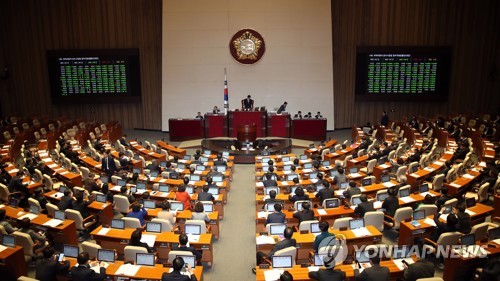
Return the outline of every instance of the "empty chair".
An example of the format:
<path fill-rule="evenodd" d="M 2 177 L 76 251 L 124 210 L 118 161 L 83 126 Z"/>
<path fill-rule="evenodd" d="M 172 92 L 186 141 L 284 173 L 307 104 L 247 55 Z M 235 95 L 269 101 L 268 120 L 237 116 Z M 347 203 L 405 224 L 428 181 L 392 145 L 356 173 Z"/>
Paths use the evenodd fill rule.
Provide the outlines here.
<path fill-rule="evenodd" d="M 335 219 L 334 223 L 332 227 L 332 228 L 338 230 L 336 229 L 345 228 L 349 228 L 349 221 L 353 218 L 347 217 L 343 218 L 339 218 Z"/>
<path fill-rule="evenodd" d="M 433 181 L 432 184 L 432 189 L 435 191 L 440 191 L 443 186 L 443 184 L 445 176 L 444 174 L 440 174 L 436 176 L 435 176 Z"/>
<path fill-rule="evenodd" d="M 138 218 L 126 217 L 121 218 L 124 220 L 125 224 L 125 228 L 131 228 L 135 229 L 138 228 L 142 228 L 142 226 L 140 220 Z"/>
<path fill-rule="evenodd" d="M 391 151 L 390 151 L 388 155 L 388 159 L 394 159 L 396 153 L 397 152 L 393 150 Z"/>
<path fill-rule="evenodd" d="M 483 202 L 488 200 L 488 191 L 490 184 L 486 182 L 480 186 L 477 192 L 468 192 L 463 196 L 466 198 L 475 198 L 476 202 Z"/>
<path fill-rule="evenodd" d="M 122 178 L 118 176 L 112 175 L 111 178 L 112 183 L 115 185 L 117 185 L 119 179 L 120 181 Z"/>
<path fill-rule="evenodd" d="M 402 191 L 409 190 L 411 189 L 411 186 L 409 185 L 405 185 L 401 187 L 400 187 L 397 194 L 398 197 L 402 197 L 400 195 Z"/>
<path fill-rule="evenodd" d="M 360 149 L 358 152 L 358 157 L 362 156 L 366 154 L 366 150 L 364 149 Z"/>
<path fill-rule="evenodd" d="M 470 234 L 475 234 L 475 240 L 478 241 L 482 241 L 487 239 L 488 237 L 488 229 L 490 225 L 490 223 L 488 222 L 484 222 L 473 226 L 471 229 Z"/>
<path fill-rule="evenodd" d="M 413 162 L 409 164 L 408 169 L 409 171 L 413 171 L 414 167 L 418 167 L 419 165 L 419 163 L 417 162 Z"/>
<path fill-rule="evenodd" d="M 145 247 L 131 246 L 127 245 L 124 249 L 124 262 L 136 262 L 136 254 L 139 253 L 148 253 L 147 249 Z"/>
<path fill-rule="evenodd" d="M 60 209 L 55 205 L 51 203 L 47 203 L 46 205 L 47 215 L 50 217 L 54 218 L 55 215 L 55 211 Z"/>
<path fill-rule="evenodd" d="M 88 252 L 89 254 L 90 259 L 95 259 L 97 256 L 99 248 L 100 249 L 102 249 L 103 248 L 99 245 L 95 243 L 87 242 L 89 241 L 83 241 L 81 247 L 82 245 L 82 249 L 84 252 Z"/>
<path fill-rule="evenodd" d="M 451 207 L 455 208 L 458 202 L 458 199 L 454 198 L 448 200 L 444 203 L 445 207 L 446 205 L 450 205 Z"/>
<path fill-rule="evenodd" d="M 40 247 L 39 242 L 35 243 L 33 241 L 29 234 L 23 232 L 17 231 L 15 231 L 11 234 L 16 237 L 15 238 L 15 244 L 21 246 L 23 249 L 25 258 L 28 262 L 40 256 L 45 246 L 41 246 Z"/>
<path fill-rule="evenodd" d="M 39 201 L 33 198 L 28 198 L 29 205 L 34 205 L 38 207 L 40 211 L 43 210 L 43 209 L 40 204 Z"/>
<path fill-rule="evenodd" d="M 425 214 L 425 216 L 435 215 L 438 211 L 438 209 L 436 205 L 432 204 L 421 204 L 423 205 L 418 205 L 420 206 L 416 209 L 419 210 L 424 210 Z"/>
<path fill-rule="evenodd" d="M 171 232 L 174 227 L 169 221 L 165 219 L 154 218 L 150 221 L 153 222 L 162 224 L 161 225 L 161 231 L 164 232 Z"/>
<path fill-rule="evenodd" d="M 365 226 L 371 225 L 378 229 L 379 231 L 383 231 L 384 229 L 384 213 L 380 211 L 371 211 L 365 213 L 364 218 Z"/>
<path fill-rule="evenodd" d="M 375 166 L 376 166 L 377 160 L 378 159 L 373 159 L 369 161 L 368 160 L 367 167 L 365 168 L 361 168 L 360 171 L 366 174 L 371 175 Z"/>
<path fill-rule="evenodd" d="M 366 177 L 362 180 L 367 180 L 369 179 L 372 185 L 373 184 L 376 182 L 376 177 L 374 176 L 368 176 Z"/>
<path fill-rule="evenodd" d="M 83 218 L 79 211 L 78 211 L 71 209 L 67 209 L 64 211 L 67 219 L 74 221 L 76 229 L 82 234 L 89 230 L 90 227 L 96 223 L 93 216 L 90 216 L 86 218 Z"/>
<path fill-rule="evenodd" d="M 114 206 L 114 210 L 115 210 L 123 214 L 127 214 L 128 213 L 130 208 L 130 204 L 128 199 L 126 196 L 120 195 L 114 195 L 113 198 Z"/>
<path fill-rule="evenodd" d="M 82 167 L 79 168 L 82 176 L 83 181 L 84 180 L 89 179 L 90 171 L 87 167 L 80 166 Z"/>
<path fill-rule="evenodd" d="M 438 249 L 439 246 L 445 246 L 458 245 L 459 240 L 462 235 L 460 232 L 446 232 L 441 234 L 436 242 L 433 241 L 428 238 L 425 238 L 425 243 L 424 248 L 430 249 L 429 253 L 435 253 Z"/>
<path fill-rule="evenodd" d="M 400 229 L 400 225 L 402 221 L 408 220 L 412 218 L 413 210 L 411 207 L 404 207 L 396 210 L 394 217 L 389 217 L 391 216 L 386 215 L 386 217 L 389 221 L 384 223 L 395 230 L 399 230 Z"/>
<path fill-rule="evenodd" d="M 396 173 L 396 175 L 397 181 L 402 182 L 406 180 L 406 176 L 407 166 L 402 166 L 400 167 L 399 167 Z M 404 180 L 403 179 L 404 176 Z"/>

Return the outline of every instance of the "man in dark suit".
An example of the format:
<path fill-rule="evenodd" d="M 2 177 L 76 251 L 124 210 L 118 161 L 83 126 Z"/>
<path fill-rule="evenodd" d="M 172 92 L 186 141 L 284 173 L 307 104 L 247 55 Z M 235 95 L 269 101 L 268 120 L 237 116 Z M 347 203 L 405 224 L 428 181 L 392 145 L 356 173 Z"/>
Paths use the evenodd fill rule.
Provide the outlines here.
<path fill-rule="evenodd" d="M 173 248 L 173 250 L 180 251 L 185 251 L 190 252 L 195 256 L 198 263 L 200 263 L 202 257 L 202 253 L 198 251 L 193 247 L 189 247 L 187 246 L 188 240 L 188 236 L 185 234 L 180 234 L 179 237 L 179 246 Z"/>
<path fill-rule="evenodd" d="M 355 281 L 368 281 L 372 280 L 383 281 L 388 281 L 390 277 L 390 270 L 384 266 L 380 266 L 380 258 L 379 253 L 375 253 L 374 250 L 369 250 L 369 254 L 371 267 L 365 269 L 360 273 L 358 268 L 354 270 Z"/>
<path fill-rule="evenodd" d="M 375 211 L 374 207 L 372 202 L 368 202 L 368 199 L 366 194 L 362 194 L 360 197 L 361 203 L 357 205 L 357 206 L 354 211 L 357 214 L 361 217 L 365 217 L 364 216 L 366 212 Z"/>
<path fill-rule="evenodd" d="M 452 199 L 452 197 L 448 195 L 448 189 L 447 187 L 443 187 L 441 190 L 441 197 L 436 200 L 436 204 L 438 208 L 438 209 L 442 207 L 445 203 L 447 201 L 451 199 Z"/>
<path fill-rule="evenodd" d="M 277 114 L 281 114 L 282 112 L 286 111 L 287 104 L 286 100 L 279 108 L 277 112 Z"/>
<path fill-rule="evenodd" d="M 268 259 L 272 258 L 275 253 L 280 250 L 290 247 L 295 247 L 296 245 L 296 240 L 292 238 L 293 233 L 293 229 L 291 227 L 287 227 L 284 231 L 284 239 L 276 243 L 274 247 L 268 255 L 260 251 L 257 252 L 256 258 L 257 265 L 261 265 L 264 258 Z M 253 272 L 255 273 L 255 268 L 253 268 Z"/>
<path fill-rule="evenodd" d="M 331 257 L 325 256 L 324 261 L 325 269 L 321 269 L 317 271 L 313 271 L 309 272 L 308 276 L 313 280 L 324 281 L 341 281 L 345 280 L 346 276 L 345 272 L 339 269 L 335 270 L 334 268 L 336 263 L 335 261 L 335 257 Z"/>
<path fill-rule="evenodd" d="M 112 158 L 110 154 L 110 150 L 106 150 L 103 155 L 103 157 L 101 163 L 101 169 L 105 172 L 108 177 L 108 181 L 111 182 L 111 177 L 115 172 L 117 169 L 116 165 L 113 158 Z"/>
<path fill-rule="evenodd" d="M 306 202 L 303 202 L 302 205 L 303 210 L 295 213 L 294 212 L 293 217 L 298 219 L 299 221 L 299 226 L 302 221 L 314 220 L 314 213 L 311 209 L 310 211 L 310 203 Z"/>
<path fill-rule="evenodd" d="M 53 247 L 49 247 L 43 250 L 43 259 L 38 260 L 36 267 L 36 274 L 35 279 L 42 281 L 51 281 L 56 280 L 56 275 L 65 273 L 69 270 L 70 265 L 69 261 L 65 260 L 61 262 L 59 262 L 56 255 L 54 255 L 55 252 Z"/>
<path fill-rule="evenodd" d="M 404 276 L 403 280 L 408 281 L 415 281 L 421 278 L 427 278 L 434 277 L 435 269 L 434 264 L 430 261 L 425 258 L 421 258 L 414 263 L 409 265 L 408 267 L 403 270 L 403 276 Z M 414 239 L 414 243 L 419 249 L 418 253 L 423 253 L 423 240 L 418 237 Z"/>
<path fill-rule="evenodd" d="M 189 276 L 185 275 L 180 272 L 184 266 L 185 263 L 182 257 L 176 257 L 173 262 L 173 271 L 170 273 L 164 272 L 162 275 L 162 281 L 197 281 L 197 279 L 190 265 L 188 263 L 187 268 L 187 272 L 191 275 Z"/>
<path fill-rule="evenodd" d="M 73 209 L 73 204 L 74 198 L 73 200 L 73 195 L 72 191 L 68 188 L 64 191 L 64 194 L 59 202 L 58 206 L 59 210 Z"/>
<path fill-rule="evenodd" d="M 265 177 L 266 178 L 263 182 L 264 187 L 267 187 L 278 186 L 278 185 L 277 181 L 272 179 L 272 174 L 266 174 Z"/>
<path fill-rule="evenodd" d="M 385 127 L 387 127 L 389 122 L 389 118 L 385 110 L 384 112 L 383 110 L 381 119 L 380 124 L 381 125 Z"/>
<path fill-rule="evenodd" d="M 212 194 L 208 192 L 211 184 L 211 178 L 207 178 L 207 181 L 208 185 L 203 186 L 202 193 L 201 191 L 198 195 L 198 201 L 212 201 L 212 203 L 215 199 Z M 210 183 L 208 182 L 210 179 Z"/>
<path fill-rule="evenodd" d="M 352 181 L 350 181 L 349 184 L 349 188 L 345 191 L 343 193 L 344 196 L 349 199 L 354 195 L 362 194 L 360 189 L 356 184 L 356 182 Z"/>
<path fill-rule="evenodd" d="M 399 207 L 399 200 L 395 195 L 395 189 L 393 188 L 389 188 L 388 191 L 387 190 L 389 196 L 386 198 L 385 198 L 383 203 L 382 204 L 382 208 L 386 209 L 385 210 L 385 214 L 390 215 L 388 216 L 394 217 L 396 211 Z"/>
<path fill-rule="evenodd" d="M 458 221 L 457 230 L 462 233 L 464 234 L 468 234 L 471 230 L 471 219 L 470 214 L 469 214 L 465 212 L 466 208 L 463 204 L 459 206 L 458 205 L 457 210 L 455 210 Z"/>
<path fill-rule="evenodd" d="M 217 156 L 217 160 L 215 161 L 214 162 L 214 166 L 223 166 L 227 167 L 227 162 L 223 159 L 222 154 L 218 154 Z"/>
<path fill-rule="evenodd" d="M 254 101 L 255 100 L 251 99 L 251 95 L 248 95 L 247 98 L 242 100 L 242 110 L 249 111 L 254 109 Z"/>
<path fill-rule="evenodd" d="M 86 251 L 79 254 L 77 260 L 78 264 L 77 268 L 76 266 L 71 269 L 71 274 L 73 281 L 98 281 L 106 279 L 106 269 L 101 266 L 100 269 L 100 273 L 96 273 L 95 271 L 90 268 L 89 259 L 89 255 Z"/>
<path fill-rule="evenodd" d="M 283 201 L 275 198 L 277 194 L 275 190 L 271 190 L 269 193 L 269 196 L 270 198 L 265 199 L 264 203 L 262 207 L 264 209 L 267 203 L 268 204 L 272 204 L 276 203 L 283 204 Z"/>
<path fill-rule="evenodd" d="M 160 172 L 160 167 L 157 162 L 158 161 L 153 159 L 151 163 L 146 166 L 146 170 L 147 169 L 151 171 L 153 171 Z"/>
<path fill-rule="evenodd" d="M 320 205 L 324 203 L 322 202 L 326 199 L 334 198 L 335 196 L 334 188 L 331 187 L 330 183 L 327 182 L 329 181 L 324 180 L 323 182 L 324 188 L 317 192 L 315 196 L 315 197 L 320 199 Z"/>
<path fill-rule="evenodd" d="M 275 204 L 274 205 L 274 212 L 268 215 L 266 219 L 265 224 L 266 225 L 269 223 L 284 223 L 286 218 L 286 215 L 281 212 L 282 210 L 282 205 L 278 203 L 277 203 Z"/>

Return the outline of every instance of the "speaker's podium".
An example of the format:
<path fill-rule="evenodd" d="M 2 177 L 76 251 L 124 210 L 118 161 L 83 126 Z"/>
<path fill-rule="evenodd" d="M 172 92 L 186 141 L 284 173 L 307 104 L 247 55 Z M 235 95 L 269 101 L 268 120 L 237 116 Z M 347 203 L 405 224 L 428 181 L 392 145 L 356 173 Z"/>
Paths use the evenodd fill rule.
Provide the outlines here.
<path fill-rule="evenodd" d="M 228 136 L 236 138 L 237 137 L 238 127 L 244 125 L 255 125 L 256 137 L 259 138 L 267 136 L 266 131 L 266 119 L 267 111 L 229 111 L 228 116 Z"/>

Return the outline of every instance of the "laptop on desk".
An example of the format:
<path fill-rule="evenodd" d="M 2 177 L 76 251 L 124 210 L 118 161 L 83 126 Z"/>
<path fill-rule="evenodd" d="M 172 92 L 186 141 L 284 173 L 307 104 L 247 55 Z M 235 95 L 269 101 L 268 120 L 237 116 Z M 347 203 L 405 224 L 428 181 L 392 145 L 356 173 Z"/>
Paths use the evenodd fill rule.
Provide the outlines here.
<path fill-rule="evenodd" d="M 2 237 L 2 245 L 4 245 L 10 247 L 15 247 L 15 236 L 6 234 L 5 233 Z"/>
<path fill-rule="evenodd" d="M 184 262 L 184 266 L 182 270 L 182 271 L 186 271 L 187 269 L 187 267 L 188 263 L 193 270 L 196 266 L 196 257 L 193 255 L 176 255 L 176 259 L 178 257 L 182 258 Z"/>
<path fill-rule="evenodd" d="M 284 234 L 284 230 L 286 229 L 287 225 L 285 224 L 272 224 L 274 225 L 270 225 L 270 233 L 268 234 L 272 235 L 283 236 Z"/>
<path fill-rule="evenodd" d="M 364 223 L 364 219 L 362 218 L 358 219 L 353 219 L 349 220 L 349 227 L 351 230 L 356 229 L 363 228 L 365 226 Z"/>
<path fill-rule="evenodd" d="M 98 249 L 97 255 L 97 259 L 98 261 L 102 261 L 110 263 L 114 263 L 115 261 L 115 252 L 114 250 L 102 249 Z"/>
<path fill-rule="evenodd" d="M 66 258 L 67 257 L 77 258 L 79 253 L 79 248 L 78 246 L 68 245 L 64 245 L 63 248 L 63 252 Z"/>
<path fill-rule="evenodd" d="M 106 203 L 106 195 L 102 194 L 96 194 L 96 201 L 102 203 Z"/>
<path fill-rule="evenodd" d="M 125 227 L 125 221 L 121 219 L 112 219 L 111 222 L 111 226 L 109 227 L 116 229 L 122 229 L 122 231 Z"/>
<path fill-rule="evenodd" d="M 149 232 L 157 233 L 161 233 L 161 223 L 151 222 L 147 222 L 146 225 L 146 231 Z"/>
<path fill-rule="evenodd" d="M 65 212 L 61 210 L 55 210 L 54 214 L 54 218 L 59 220 L 64 221 L 65 219 Z"/>
<path fill-rule="evenodd" d="M 185 227 L 185 234 L 197 235 L 201 235 L 201 225 L 186 224 Z"/>
<path fill-rule="evenodd" d="M 153 253 L 136 253 L 136 265 L 143 266 L 154 266 L 155 264 L 155 254 Z"/>
<path fill-rule="evenodd" d="M 145 209 L 156 209 L 156 201 L 154 200 L 143 200 L 143 205 Z"/>
<path fill-rule="evenodd" d="M 272 267 L 276 269 L 277 268 L 292 268 L 293 264 L 291 255 L 287 255 L 285 256 L 273 256 L 272 259 Z"/>

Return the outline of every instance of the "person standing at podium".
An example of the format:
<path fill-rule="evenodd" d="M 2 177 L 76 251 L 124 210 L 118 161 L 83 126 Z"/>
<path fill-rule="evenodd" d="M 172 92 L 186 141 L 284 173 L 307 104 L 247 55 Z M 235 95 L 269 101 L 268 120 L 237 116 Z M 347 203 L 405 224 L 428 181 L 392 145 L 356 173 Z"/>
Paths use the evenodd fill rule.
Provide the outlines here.
<path fill-rule="evenodd" d="M 247 98 L 242 100 L 242 110 L 246 111 L 250 111 L 254 109 L 254 101 L 255 100 L 251 99 L 251 95 L 248 95 Z"/>
<path fill-rule="evenodd" d="M 281 114 L 282 112 L 286 111 L 287 104 L 286 100 L 279 108 L 277 112 L 277 114 Z"/>

